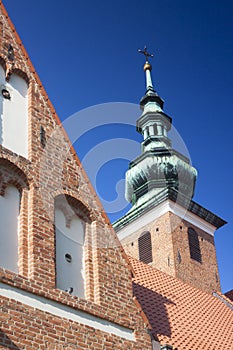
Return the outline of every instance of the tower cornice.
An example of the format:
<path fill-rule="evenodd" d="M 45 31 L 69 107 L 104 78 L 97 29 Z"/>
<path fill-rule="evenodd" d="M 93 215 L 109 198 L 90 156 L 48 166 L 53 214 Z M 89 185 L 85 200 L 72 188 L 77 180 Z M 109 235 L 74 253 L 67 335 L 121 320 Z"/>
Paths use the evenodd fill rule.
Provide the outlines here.
<path fill-rule="evenodd" d="M 117 221 L 113 223 L 113 227 L 118 234 L 121 240 L 120 236 L 125 229 L 127 234 L 131 234 L 129 227 L 135 223 L 137 225 L 137 220 L 142 220 L 144 225 L 147 225 L 147 220 L 152 221 L 159 217 L 165 212 L 170 211 L 174 213 L 182 219 L 190 221 L 190 220 L 197 226 L 199 226 L 213 236 L 215 230 L 220 228 L 226 224 L 227 222 L 215 214 L 199 204 L 181 194 L 176 190 L 168 188 L 162 191 L 150 199 L 147 203 L 143 203 L 134 207 Z"/>

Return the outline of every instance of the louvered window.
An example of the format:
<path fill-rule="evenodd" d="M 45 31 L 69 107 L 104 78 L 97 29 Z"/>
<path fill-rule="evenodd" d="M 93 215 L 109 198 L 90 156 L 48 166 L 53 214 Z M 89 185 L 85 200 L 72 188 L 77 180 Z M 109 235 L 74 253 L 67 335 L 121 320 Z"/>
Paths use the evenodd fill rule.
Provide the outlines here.
<path fill-rule="evenodd" d="M 140 236 L 138 240 L 139 258 L 139 260 L 145 263 L 151 263 L 153 259 L 152 258 L 152 250 L 151 235 L 149 231 L 144 231 Z"/>
<path fill-rule="evenodd" d="M 200 246 L 197 232 L 192 228 L 189 228 L 188 231 L 188 237 L 190 253 L 190 257 L 195 260 L 201 263 L 202 261 Z"/>

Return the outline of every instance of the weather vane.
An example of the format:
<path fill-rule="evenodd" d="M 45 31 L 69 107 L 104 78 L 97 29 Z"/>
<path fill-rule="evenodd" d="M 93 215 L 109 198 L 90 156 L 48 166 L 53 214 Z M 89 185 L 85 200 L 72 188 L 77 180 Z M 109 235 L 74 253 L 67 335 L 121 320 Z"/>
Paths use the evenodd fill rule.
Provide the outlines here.
<path fill-rule="evenodd" d="M 138 48 L 138 52 L 144 54 L 146 58 L 146 62 L 149 63 L 148 61 L 148 57 L 152 57 L 153 59 L 154 55 L 152 54 L 151 54 L 147 51 L 147 47 L 145 46 L 143 50 L 139 49 Z"/>

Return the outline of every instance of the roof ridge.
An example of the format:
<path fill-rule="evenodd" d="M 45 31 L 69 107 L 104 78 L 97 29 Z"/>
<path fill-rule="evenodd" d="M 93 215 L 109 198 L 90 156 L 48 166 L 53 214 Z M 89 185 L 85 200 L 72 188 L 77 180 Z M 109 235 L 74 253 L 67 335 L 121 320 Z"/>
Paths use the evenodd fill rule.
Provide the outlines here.
<path fill-rule="evenodd" d="M 227 297 L 222 293 L 217 291 L 215 291 L 211 294 L 214 296 L 218 298 L 219 299 L 233 311 L 233 302 Z"/>

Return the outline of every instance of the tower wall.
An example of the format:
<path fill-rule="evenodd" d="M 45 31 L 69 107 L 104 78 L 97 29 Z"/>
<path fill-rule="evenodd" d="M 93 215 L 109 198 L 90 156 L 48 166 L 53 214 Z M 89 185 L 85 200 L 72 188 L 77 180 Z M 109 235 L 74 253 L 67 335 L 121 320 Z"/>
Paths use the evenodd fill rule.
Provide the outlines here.
<path fill-rule="evenodd" d="M 141 218 L 138 229 L 133 233 L 129 236 L 121 240 L 121 242 L 127 254 L 139 260 L 138 237 L 145 231 L 149 231 L 151 234 L 152 252 L 152 256 L 153 260 L 150 264 L 158 269 L 171 275 L 175 277 L 175 271 L 173 251 L 173 241 L 172 237 L 170 217 L 170 213 L 168 212 L 157 219 L 149 223 L 143 225 L 143 218 Z"/>
<path fill-rule="evenodd" d="M 147 231 L 151 232 L 152 252 L 153 261 L 149 264 L 162 271 L 196 287 L 211 293 L 215 290 L 220 291 L 220 285 L 214 240 L 213 236 L 196 226 L 183 219 L 171 212 L 167 212 L 154 220 L 146 224 L 142 215 L 135 226 L 135 231 L 121 240 L 121 242 L 127 254 L 139 260 L 138 239 L 143 232 Z M 199 242 L 202 262 L 199 262 L 191 258 L 188 236 L 188 228 L 193 228 L 197 233 Z M 119 236 L 121 234 L 119 230 Z"/>
<path fill-rule="evenodd" d="M 171 219 L 173 248 L 174 256 L 175 276 L 183 281 L 195 286 L 200 289 L 207 291 L 207 292 L 220 291 L 220 284 L 214 239 L 214 237 L 198 227 L 185 220 L 182 220 L 174 214 L 171 214 Z M 201 263 L 190 257 L 190 249 L 188 239 L 188 228 L 193 228 L 196 232 L 198 237 L 201 255 Z"/>

